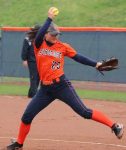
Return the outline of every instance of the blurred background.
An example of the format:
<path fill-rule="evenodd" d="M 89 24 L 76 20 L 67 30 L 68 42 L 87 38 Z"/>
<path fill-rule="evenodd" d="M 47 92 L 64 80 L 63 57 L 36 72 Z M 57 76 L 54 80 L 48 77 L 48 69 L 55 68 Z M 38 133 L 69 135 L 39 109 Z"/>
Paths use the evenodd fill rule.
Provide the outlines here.
<path fill-rule="evenodd" d="M 25 34 L 28 30 L 27 26 L 28 27 L 33 27 L 36 23 L 42 25 L 47 17 L 47 13 L 49 8 L 53 6 L 57 7 L 60 12 L 58 16 L 55 19 L 56 24 L 60 27 L 66 27 L 64 28 L 74 27 L 69 31 L 67 31 L 62 28 L 62 35 L 59 39 L 70 44 L 77 50 L 77 52 L 87 56 L 97 61 L 106 59 L 107 58 L 115 56 L 119 59 L 119 69 L 111 72 L 108 72 L 103 76 L 97 71 L 93 68 L 81 65 L 71 60 L 66 58 L 65 65 L 65 73 L 73 83 L 80 95 L 83 97 L 83 95 L 89 98 L 95 97 L 99 97 L 104 99 L 108 93 L 108 100 L 112 96 L 118 92 L 114 99 L 117 100 L 126 100 L 125 90 L 126 92 L 126 63 L 125 59 L 126 53 L 126 27 L 125 29 L 126 21 L 126 0 L 78 0 L 36 0 L 38 1 L 30 0 L 20 0 L 22 1 L 12 0 L 7 1 L 5 0 L 0 0 L 0 24 L 1 28 L 0 33 L 0 94 L 27 95 L 27 93 L 29 82 L 29 76 L 28 69 L 22 66 L 21 55 L 21 51 L 24 38 Z M 98 91 L 102 92 L 100 90 L 104 91 L 102 96 L 100 97 Z M 19 27 L 18 29 L 15 27 Z"/>

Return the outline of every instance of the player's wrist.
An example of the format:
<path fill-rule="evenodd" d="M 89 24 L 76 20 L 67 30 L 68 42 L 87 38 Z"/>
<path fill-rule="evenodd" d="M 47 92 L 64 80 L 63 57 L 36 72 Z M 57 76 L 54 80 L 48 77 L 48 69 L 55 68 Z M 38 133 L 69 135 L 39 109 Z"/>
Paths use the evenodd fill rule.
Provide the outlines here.
<path fill-rule="evenodd" d="M 102 62 L 97 62 L 95 67 L 98 68 L 101 64 L 102 66 Z"/>
<path fill-rule="evenodd" d="M 52 21 L 53 19 L 48 16 L 47 20 Z"/>

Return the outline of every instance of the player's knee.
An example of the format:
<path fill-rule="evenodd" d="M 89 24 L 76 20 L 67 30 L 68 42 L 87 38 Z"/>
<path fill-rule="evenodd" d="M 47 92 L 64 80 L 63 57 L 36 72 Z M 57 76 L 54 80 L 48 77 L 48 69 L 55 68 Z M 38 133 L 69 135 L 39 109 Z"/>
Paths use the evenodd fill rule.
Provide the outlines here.
<path fill-rule="evenodd" d="M 24 114 L 21 119 L 24 124 L 31 124 L 32 121 L 34 119 L 29 116 L 30 115 Z"/>
<path fill-rule="evenodd" d="M 91 119 L 92 117 L 92 110 L 87 108 L 84 112 L 83 115 L 84 118 L 87 119 Z"/>

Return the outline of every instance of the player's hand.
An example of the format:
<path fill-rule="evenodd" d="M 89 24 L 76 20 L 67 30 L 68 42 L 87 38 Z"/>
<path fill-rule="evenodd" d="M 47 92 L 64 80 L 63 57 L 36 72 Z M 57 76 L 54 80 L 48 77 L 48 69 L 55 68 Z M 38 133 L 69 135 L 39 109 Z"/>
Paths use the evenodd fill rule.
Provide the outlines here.
<path fill-rule="evenodd" d="M 22 63 L 24 67 L 27 67 L 28 66 L 28 62 L 27 61 L 23 61 Z"/>
<path fill-rule="evenodd" d="M 54 13 L 54 7 L 51 7 L 48 11 L 48 17 L 52 19 L 54 19 L 56 15 Z"/>
<path fill-rule="evenodd" d="M 97 62 L 96 67 L 97 68 L 102 65 L 102 62 Z"/>

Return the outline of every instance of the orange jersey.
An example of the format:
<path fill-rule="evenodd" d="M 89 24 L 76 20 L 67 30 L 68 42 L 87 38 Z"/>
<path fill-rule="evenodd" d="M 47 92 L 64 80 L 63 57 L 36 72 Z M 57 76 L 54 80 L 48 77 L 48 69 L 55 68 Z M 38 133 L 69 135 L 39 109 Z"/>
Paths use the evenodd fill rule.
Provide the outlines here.
<path fill-rule="evenodd" d="M 45 40 L 44 40 L 39 49 L 38 49 L 34 46 L 35 53 L 37 65 L 40 78 L 40 80 L 45 82 L 49 82 L 59 77 L 64 74 L 64 56 L 70 57 L 74 57 L 76 55 L 76 51 L 69 45 L 65 43 L 58 41 L 54 44 L 52 46 L 48 46 Z"/>

